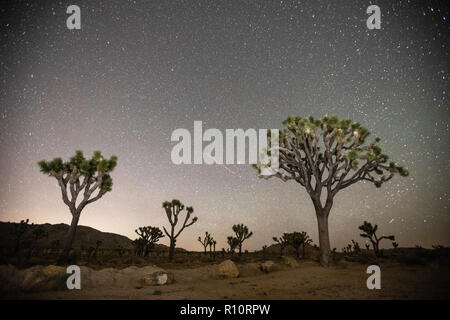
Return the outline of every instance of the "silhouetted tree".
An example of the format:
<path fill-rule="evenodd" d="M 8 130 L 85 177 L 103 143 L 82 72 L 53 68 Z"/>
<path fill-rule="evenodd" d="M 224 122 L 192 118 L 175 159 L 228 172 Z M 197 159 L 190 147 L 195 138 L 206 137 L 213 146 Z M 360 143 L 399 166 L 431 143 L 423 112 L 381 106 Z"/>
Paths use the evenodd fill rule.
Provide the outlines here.
<path fill-rule="evenodd" d="M 283 254 L 284 248 L 289 245 L 288 240 L 286 238 L 287 233 L 285 233 L 279 238 L 275 237 L 271 238 L 280 245 L 280 258 Z"/>
<path fill-rule="evenodd" d="M 376 225 L 372 226 L 372 224 L 366 221 L 364 221 L 363 225 L 359 226 L 359 229 L 365 233 L 360 234 L 360 236 L 364 238 L 368 238 L 372 244 L 375 254 L 378 258 L 381 254 L 381 253 L 379 249 L 379 242 L 384 239 L 387 239 L 393 241 L 396 239 L 393 235 L 389 236 L 383 236 L 379 238 L 377 237 L 376 232 L 378 230 L 378 226 Z"/>
<path fill-rule="evenodd" d="M 318 221 L 318 227 L 321 265 L 327 266 L 329 262 L 330 248 L 328 225 L 328 217 L 334 202 L 334 198 L 338 192 L 360 181 L 368 181 L 379 187 L 398 173 L 402 176 L 407 176 L 409 172 L 392 161 L 387 165 L 388 156 L 382 153 L 378 144 L 381 139 L 377 138 L 372 142 L 368 143 L 369 131 L 358 123 L 354 123 L 350 120 L 339 120 L 336 116 L 330 117 L 326 116 L 321 119 L 296 117 L 289 116 L 283 123 L 287 128 L 279 132 L 279 146 L 272 149 L 269 130 L 268 143 L 269 154 L 279 154 L 279 171 L 260 164 L 255 166 L 260 174 L 264 170 L 263 178 L 277 177 L 284 181 L 293 180 L 305 188 L 313 203 Z"/>
<path fill-rule="evenodd" d="M 163 227 L 164 231 L 170 240 L 169 255 L 169 262 L 173 259 L 176 243 L 177 238 L 185 228 L 190 226 L 195 223 L 199 219 L 196 217 L 194 217 L 190 220 L 189 220 L 194 210 L 193 207 L 186 207 L 186 215 L 182 225 L 178 232 L 175 232 L 175 227 L 177 224 L 179 219 L 179 215 L 185 208 L 184 204 L 183 204 L 178 200 L 175 199 L 170 202 L 166 201 L 162 205 L 165 210 L 167 216 L 171 227 L 170 233 Z"/>
<path fill-rule="evenodd" d="M 242 245 L 244 241 L 252 236 L 253 232 L 249 232 L 248 227 L 242 224 L 236 224 L 238 225 L 233 225 L 233 227 L 232 228 L 235 233 L 236 237 L 235 237 L 238 241 L 239 255 L 241 255 L 242 249 Z"/>
<path fill-rule="evenodd" d="M 207 250 L 208 244 L 209 246 L 212 239 L 211 236 L 208 232 L 205 232 L 205 238 L 202 240 L 200 236 L 198 237 L 198 241 L 201 243 L 204 248 L 204 253 L 206 256 Z"/>
<path fill-rule="evenodd" d="M 108 160 L 103 157 L 100 151 L 95 151 L 91 159 L 85 159 L 83 152 L 78 150 L 69 162 L 63 162 L 61 158 L 56 158 L 51 161 L 47 161 L 43 160 L 38 162 L 41 172 L 53 177 L 58 181 L 64 203 L 68 206 L 72 216 L 72 220 L 66 240 L 59 261 L 60 265 L 66 263 L 75 235 L 80 215 L 85 206 L 100 199 L 103 195 L 112 190 L 112 179 L 110 174 L 117 165 L 117 157 L 113 156 Z M 78 198 L 81 193 L 82 195 L 80 199 Z"/>
<path fill-rule="evenodd" d="M 286 234 L 286 238 L 288 242 L 289 245 L 291 246 L 295 249 L 297 258 L 299 258 L 299 250 L 300 246 L 303 246 L 303 256 L 304 254 L 304 246 L 308 240 L 310 238 L 309 237 L 306 232 L 294 232 Z"/>
<path fill-rule="evenodd" d="M 20 223 L 12 223 L 12 232 L 14 240 L 14 254 L 17 255 L 21 247 L 22 241 L 24 236 L 28 230 L 30 226 L 29 223 L 29 219 L 25 219 L 27 220 L 21 220 Z"/>
<path fill-rule="evenodd" d="M 229 245 L 230 249 L 229 248 L 230 253 L 234 254 L 235 250 L 238 246 L 239 244 L 239 240 L 236 238 L 232 236 L 228 236 L 227 239 L 227 244 Z"/>
<path fill-rule="evenodd" d="M 162 231 L 157 227 L 147 226 L 137 228 L 135 232 L 140 238 L 135 240 L 134 244 L 135 246 L 135 250 L 137 255 L 142 257 L 146 257 L 154 247 L 157 242 L 158 242 L 160 238 L 164 237 Z"/>

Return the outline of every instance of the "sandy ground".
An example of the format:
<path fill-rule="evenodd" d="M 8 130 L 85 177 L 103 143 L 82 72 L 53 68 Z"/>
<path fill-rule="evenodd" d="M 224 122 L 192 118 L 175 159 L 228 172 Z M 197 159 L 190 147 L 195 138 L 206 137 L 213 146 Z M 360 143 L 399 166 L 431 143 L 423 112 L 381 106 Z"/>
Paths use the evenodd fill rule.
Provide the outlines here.
<path fill-rule="evenodd" d="M 366 281 L 369 276 L 366 271 L 367 266 L 359 263 L 346 263 L 336 266 L 324 268 L 312 261 L 302 261 L 298 267 L 292 268 L 285 266 L 278 266 L 274 272 L 264 273 L 259 270 L 257 263 L 238 264 L 241 274 L 239 278 L 220 279 L 215 275 L 216 266 L 211 265 L 188 269 L 180 269 L 166 270 L 174 273 L 175 283 L 163 286 L 108 287 L 96 288 L 83 288 L 83 283 L 81 290 L 69 290 L 49 292 L 31 293 L 19 296 L 26 299 L 182 299 L 448 299 L 450 295 L 450 268 L 435 268 L 424 266 L 404 266 L 397 263 L 388 263 L 381 265 L 381 290 L 369 290 L 366 286 Z"/>

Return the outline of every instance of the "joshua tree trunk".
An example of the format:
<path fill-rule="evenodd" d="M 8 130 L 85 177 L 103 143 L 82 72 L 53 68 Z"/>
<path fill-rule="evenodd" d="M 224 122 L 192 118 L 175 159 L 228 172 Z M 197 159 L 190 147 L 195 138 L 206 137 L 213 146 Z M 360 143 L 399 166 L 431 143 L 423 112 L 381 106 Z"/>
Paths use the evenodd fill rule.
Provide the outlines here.
<path fill-rule="evenodd" d="M 174 254 L 175 246 L 175 242 L 176 240 L 172 238 L 170 239 L 169 256 L 169 261 L 172 261 Z"/>
<path fill-rule="evenodd" d="M 240 244 L 239 247 L 239 256 L 241 256 L 242 250 L 242 244 Z"/>
<path fill-rule="evenodd" d="M 318 202 L 313 200 L 314 206 L 315 207 L 318 224 L 318 229 L 320 252 L 320 262 L 322 266 L 328 266 L 329 262 L 329 257 L 331 248 L 330 244 L 328 224 L 328 218 L 329 214 L 332 204 L 332 200 L 328 199 L 324 208 L 321 206 L 320 201 Z"/>
<path fill-rule="evenodd" d="M 61 254 L 58 261 L 58 264 L 64 264 L 67 262 L 69 255 L 70 249 L 71 251 L 73 241 L 75 237 L 77 227 L 80 216 L 80 213 L 75 213 L 71 216 L 73 216 L 72 220 L 66 240 Z"/>

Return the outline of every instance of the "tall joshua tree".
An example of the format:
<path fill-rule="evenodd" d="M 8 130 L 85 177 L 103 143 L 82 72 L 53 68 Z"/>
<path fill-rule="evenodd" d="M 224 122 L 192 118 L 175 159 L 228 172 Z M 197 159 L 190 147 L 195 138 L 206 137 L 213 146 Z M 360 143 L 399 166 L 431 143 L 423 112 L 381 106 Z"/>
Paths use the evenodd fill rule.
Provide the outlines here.
<path fill-rule="evenodd" d="M 43 160 L 38 162 L 41 172 L 55 178 L 61 190 L 63 202 L 68 206 L 72 216 L 72 220 L 66 240 L 59 261 L 60 265 L 67 261 L 69 252 L 72 246 L 81 212 L 87 205 L 96 201 L 103 197 L 106 193 L 111 191 L 113 182 L 110 174 L 117 165 L 117 156 L 111 156 L 109 160 L 104 158 L 100 151 L 94 151 L 92 158 L 87 160 L 84 156 L 83 152 L 78 150 L 72 158 L 67 162 L 63 162 L 61 158 L 55 158 L 50 161 Z"/>
<path fill-rule="evenodd" d="M 387 236 L 382 236 L 379 238 L 377 237 L 376 232 L 378 230 L 378 226 L 375 224 L 373 227 L 371 223 L 364 221 L 363 225 L 359 226 L 359 229 L 365 233 L 360 234 L 360 236 L 364 238 L 368 238 L 372 244 L 375 254 L 378 258 L 381 254 L 381 253 L 379 249 L 379 242 L 384 239 L 389 239 L 387 240 L 395 241 L 395 237 L 393 235 Z"/>
<path fill-rule="evenodd" d="M 280 237 L 279 238 L 275 237 L 271 238 L 280 245 L 280 258 L 283 254 L 283 250 L 284 252 L 285 247 L 289 245 L 287 237 L 287 233 L 285 233 Z"/>
<path fill-rule="evenodd" d="M 194 210 L 193 207 L 186 207 L 178 200 L 175 199 L 170 202 L 166 201 L 162 205 L 165 210 L 168 219 L 171 226 L 170 233 L 163 227 L 164 231 L 170 240 L 169 255 L 169 262 L 173 259 L 174 252 L 177 238 L 185 228 L 190 226 L 198 220 L 197 216 L 190 219 L 192 214 Z M 175 232 L 175 227 L 179 220 L 179 214 L 186 209 L 186 215 L 182 225 L 178 232 Z"/>
<path fill-rule="evenodd" d="M 205 236 L 203 240 L 202 239 L 199 235 L 198 240 L 201 243 L 204 248 L 204 253 L 206 256 L 207 250 L 207 248 L 210 244 L 212 240 L 212 239 L 211 235 L 207 232 L 205 232 Z"/>
<path fill-rule="evenodd" d="M 252 236 L 253 232 L 249 232 L 248 227 L 242 224 L 237 224 L 239 225 L 233 225 L 233 227 L 232 228 L 235 233 L 238 244 L 239 251 L 239 255 L 241 255 L 242 251 L 242 245 L 244 241 Z"/>
<path fill-rule="evenodd" d="M 272 175 L 260 175 L 264 178 L 277 177 L 284 181 L 293 180 L 305 188 L 313 203 L 315 209 L 318 225 L 321 264 L 327 266 L 329 262 L 330 250 L 330 244 L 328 226 L 328 219 L 336 194 L 341 190 L 361 181 L 366 181 L 372 183 L 377 187 L 388 181 L 397 173 L 403 176 L 407 176 L 409 172 L 394 162 L 388 163 L 388 156 L 382 153 L 378 145 L 380 138 L 368 143 L 369 131 L 358 123 L 354 123 L 350 120 L 339 120 L 336 116 L 330 117 L 325 116 L 321 119 L 296 117 L 289 116 L 283 123 L 287 129 L 280 130 L 278 146 L 273 149 L 268 138 L 269 154 L 279 154 L 279 170 L 270 169 Z M 258 163 L 255 167 L 260 171 L 268 168 Z"/>

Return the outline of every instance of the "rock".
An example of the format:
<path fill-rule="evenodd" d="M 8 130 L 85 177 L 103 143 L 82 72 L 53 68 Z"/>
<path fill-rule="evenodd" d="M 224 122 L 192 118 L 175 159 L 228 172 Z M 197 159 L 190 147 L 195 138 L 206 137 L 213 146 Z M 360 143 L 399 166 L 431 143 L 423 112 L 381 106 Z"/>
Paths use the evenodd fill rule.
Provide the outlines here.
<path fill-rule="evenodd" d="M 169 273 L 164 271 L 157 271 L 150 274 L 144 276 L 139 280 L 139 284 L 142 285 L 150 286 L 155 285 L 165 285 L 173 283 L 174 279 L 173 273 Z"/>
<path fill-rule="evenodd" d="M 236 278 L 239 277 L 239 270 L 235 264 L 235 263 L 230 260 L 226 260 L 219 264 L 217 274 L 222 277 L 232 278 Z"/>
<path fill-rule="evenodd" d="M 25 271 L 22 283 L 21 284 L 20 289 L 24 291 L 43 291 L 63 289 L 67 288 L 66 284 L 66 280 L 69 275 L 66 272 L 66 268 L 58 266 L 50 265 L 45 267 L 39 266 L 35 266 L 26 270 Z"/>
<path fill-rule="evenodd" d="M 283 264 L 284 264 L 292 268 L 298 267 L 299 264 L 298 264 L 297 260 L 291 257 L 286 256 L 282 256 L 282 260 Z"/>
<path fill-rule="evenodd" d="M 270 261 L 266 261 L 260 264 L 260 270 L 266 273 L 271 272 L 274 270 L 275 263 L 274 262 L 269 260 Z"/>

